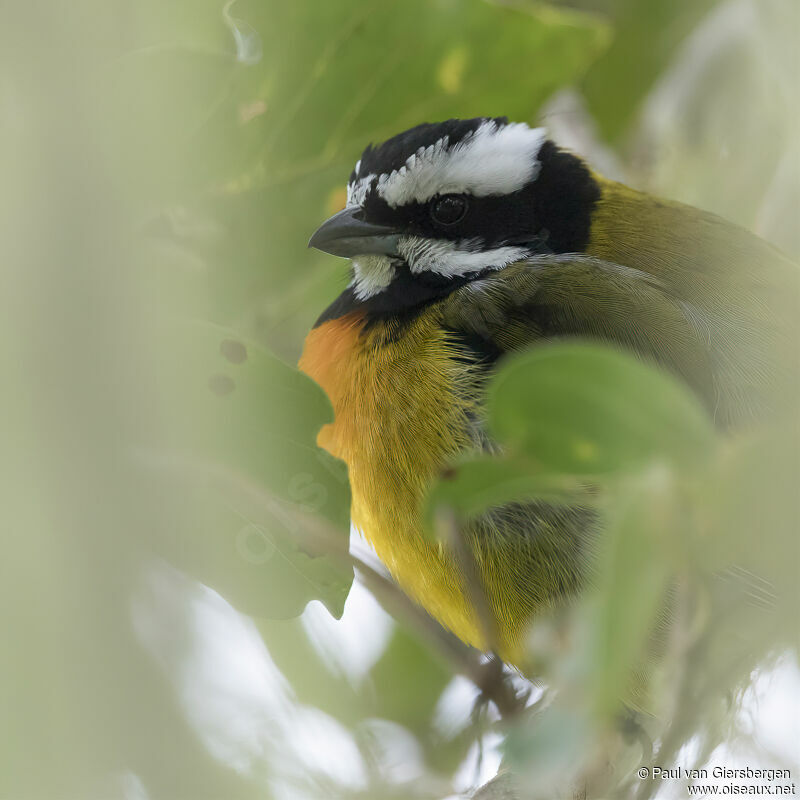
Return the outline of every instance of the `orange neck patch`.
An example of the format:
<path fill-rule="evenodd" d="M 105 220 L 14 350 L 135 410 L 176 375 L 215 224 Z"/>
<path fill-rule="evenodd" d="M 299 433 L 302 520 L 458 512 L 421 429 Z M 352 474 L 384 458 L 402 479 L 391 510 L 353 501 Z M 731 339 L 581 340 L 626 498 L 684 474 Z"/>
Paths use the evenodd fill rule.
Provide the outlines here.
<path fill-rule="evenodd" d="M 347 395 L 351 391 L 352 367 L 356 360 L 356 351 L 359 346 L 359 338 L 365 322 L 364 314 L 360 312 L 352 312 L 344 316 L 326 322 L 310 331 L 306 339 L 304 348 L 298 367 L 321 386 L 329 397 L 334 410 L 335 418 L 339 418 L 347 402 Z M 347 460 L 346 455 L 333 441 L 333 425 L 323 426 L 318 436 L 318 444 L 336 456 Z"/>

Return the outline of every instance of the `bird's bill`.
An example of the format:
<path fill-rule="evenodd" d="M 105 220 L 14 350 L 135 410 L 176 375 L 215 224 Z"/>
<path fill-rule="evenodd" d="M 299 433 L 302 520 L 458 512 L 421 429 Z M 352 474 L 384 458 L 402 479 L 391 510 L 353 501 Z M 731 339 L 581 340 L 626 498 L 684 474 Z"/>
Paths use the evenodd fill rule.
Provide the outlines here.
<path fill-rule="evenodd" d="M 324 222 L 315 232 L 307 245 L 333 255 L 348 258 L 359 255 L 374 254 L 396 255 L 399 234 L 392 228 L 367 222 L 362 219 L 363 209 L 356 207 L 342 210 Z"/>

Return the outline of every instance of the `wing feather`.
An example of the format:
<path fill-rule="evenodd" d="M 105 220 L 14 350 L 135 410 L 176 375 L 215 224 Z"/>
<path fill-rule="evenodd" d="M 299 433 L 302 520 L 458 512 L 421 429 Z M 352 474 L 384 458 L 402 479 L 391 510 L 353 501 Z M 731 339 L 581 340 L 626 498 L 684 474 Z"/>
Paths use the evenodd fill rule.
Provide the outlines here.
<path fill-rule="evenodd" d="M 725 311 L 719 297 L 706 309 L 685 299 L 655 276 L 638 269 L 586 255 L 570 254 L 542 256 L 522 261 L 465 286 L 448 297 L 442 304 L 442 324 L 456 335 L 467 350 L 481 355 L 476 360 L 489 367 L 501 356 L 542 341 L 577 338 L 606 342 L 660 365 L 683 379 L 699 396 L 722 428 L 759 417 L 770 404 L 770 393 L 776 391 L 776 343 L 769 328 L 734 305 Z"/>

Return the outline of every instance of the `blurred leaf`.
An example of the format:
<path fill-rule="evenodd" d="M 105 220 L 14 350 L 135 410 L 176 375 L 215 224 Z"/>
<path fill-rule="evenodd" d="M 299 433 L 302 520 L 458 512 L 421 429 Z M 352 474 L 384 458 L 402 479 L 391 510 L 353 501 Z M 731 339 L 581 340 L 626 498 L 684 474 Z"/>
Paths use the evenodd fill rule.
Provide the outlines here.
<path fill-rule="evenodd" d="M 426 521 L 429 526 L 433 525 L 437 508 L 446 507 L 453 510 L 462 518 L 477 516 L 488 509 L 509 503 L 536 500 L 544 500 L 555 504 L 574 505 L 586 505 L 590 500 L 587 489 L 583 484 L 568 476 L 555 475 L 543 469 L 542 465 L 523 456 L 511 455 L 506 457 L 496 457 L 484 456 L 460 462 L 449 468 L 442 479 L 435 485 L 428 498 Z"/>
<path fill-rule="evenodd" d="M 371 671 L 370 676 L 376 690 L 373 715 L 394 721 L 421 735 L 427 731 L 437 700 L 452 677 L 451 673 L 420 640 L 402 627 L 397 627 L 386 649 Z"/>
<path fill-rule="evenodd" d="M 567 474 L 593 475 L 637 468 L 648 461 L 664 459 L 685 466 L 700 462 L 712 452 L 715 440 L 712 426 L 695 398 L 674 379 L 655 368 L 609 348 L 586 344 L 561 343 L 541 346 L 509 359 L 488 389 L 489 425 L 497 439 L 525 452 L 548 468 Z"/>
<path fill-rule="evenodd" d="M 219 246 L 201 248 L 210 266 L 217 320 L 246 319 L 252 331 L 274 348 L 297 356 L 300 338 L 318 313 L 343 286 L 344 265 L 305 248 L 310 233 L 329 212 L 330 196 L 343 188 L 354 163 L 369 142 L 381 140 L 421 122 L 481 115 L 507 115 L 513 119 L 531 120 L 537 107 L 559 87 L 580 78 L 606 43 L 609 34 L 602 22 L 548 9 L 525 10 L 500 7 L 481 0 L 392 0 L 382 3 L 354 0 L 310 3 L 236 1 L 227 17 L 236 16 L 235 36 L 262 39 L 262 60 L 236 58 L 236 44 L 218 7 L 199 24 L 188 7 L 172 13 L 147 7 L 138 11 L 145 40 L 118 64 L 107 90 L 120 106 L 121 121 L 131 116 L 131 102 L 146 134 L 131 143 L 138 167 L 135 178 L 147 203 L 198 203 L 222 223 L 225 235 Z"/>
<path fill-rule="evenodd" d="M 263 0 L 122 3 L 82 0 L 65 4 L 10 4 L 1 28 L 3 148 L 3 266 L 10 269 L 5 309 L 7 490 L 2 608 L 8 643 L 0 660 L 6 760 L 0 795 L 12 797 L 194 797 L 341 796 L 339 782 L 314 784 L 315 758 L 347 761 L 335 742 L 298 724 L 297 763 L 245 767 L 249 742 L 272 763 L 278 751 L 269 724 L 253 731 L 237 710 L 260 702 L 261 674 L 226 707 L 227 690 L 198 693 L 217 646 L 233 659 L 248 658 L 211 628 L 202 654 L 187 647 L 200 626 L 188 596 L 176 597 L 178 618 L 164 614 L 159 653 L 175 666 L 167 682 L 143 649 L 130 618 L 156 549 L 251 613 L 291 616 L 316 596 L 338 614 L 351 577 L 299 540 L 306 524 L 346 537 L 349 500 L 344 467 L 317 449 L 313 436 L 331 414 L 323 394 L 292 369 L 231 331 L 199 324 L 159 334 L 151 313 L 226 321 L 292 359 L 310 322 L 344 284 L 344 264 L 305 250 L 308 233 L 340 203 L 344 181 L 364 145 L 421 121 L 489 113 L 529 120 L 552 91 L 582 83 L 604 135 L 620 141 L 641 107 L 656 108 L 643 143 L 656 152 L 652 185 L 740 220 L 797 251 L 796 0 L 733 0 L 703 21 L 702 35 L 677 46 L 713 0 L 571 0 L 568 5 L 606 14 L 618 30 L 605 56 L 609 26 L 537 1 L 506 8 L 476 0 L 332 0 L 328 3 Z M 669 392 L 657 403 L 650 380 L 609 387 L 589 371 L 582 382 L 613 394 L 614 414 L 590 404 L 591 431 L 605 448 L 601 467 L 637 467 L 613 478 L 619 504 L 609 510 L 610 536 L 599 560 L 595 594 L 574 602 L 591 604 L 587 653 L 574 653 L 570 609 L 553 626 L 552 686 L 584 689 L 603 712 L 612 708 L 653 644 L 649 621 L 659 618 L 659 596 L 677 567 L 699 609 L 690 609 L 692 651 L 668 652 L 664 697 L 677 709 L 676 749 L 700 731 L 706 753 L 724 736 L 728 699 L 768 654 L 797 643 L 797 437 L 788 426 L 723 447 L 673 493 L 674 471 L 662 486 L 635 482 L 644 456 L 665 454 L 683 470 L 708 438 Z M 328 670 L 298 623 L 269 621 L 259 627 L 300 702 L 314 704 L 355 728 L 367 713 L 399 719 L 420 739 L 428 766 L 449 771 L 447 788 L 374 774 L 360 797 L 443 797 L 475 727 L 442 744 L 426 725 L 449 674 L 410 636 L 398 637 L 369 680 L 355 685 Z M 521 451 L 469 464 L 439 496 L 465 514 L 545 487 L 541 477 L 577 463 L 565 418 L 586 395 L 557 389 L 556 425 L 541 454 L 527 428 L 542 402 L 516 407 Z M 586 715 L 550 706 L 538 728 L 512 730 L 508 755 L 531 787 L 566 783 L 595 744 Z M 146 253 L 135 259 L 131 233 L 153 223 Z M 686 435 L 664 436 L 665 421 L 680 421 Z M 147 471 L 126 457 L 137 446 Z"/>
<path fill-rule="evenodd" d="M 338 532 L 345 549 L 349 532 L 349 493 L 345 466 L 314 445 L 317 430 L 332 417 L 328 401 L 317 384 L 232 331 L 204 323 L 187 323 L 164 334 L 170 358 L 162 366 L 172 415 L 167 421 L 160 466 L 169 468 L 195 488 L 187 494 L 198 509 L 198 530 L 185 531 L 171 543 L 172 556 L 246 612 L 277 617 L 296 616 L 312 598 L 322 600 L 333 615 L 340 617 L 352 577 L 339 565 L 298 538 L 316 514 L 329 522 L 330 531 Z"/>
<path fill-rule="evenodd" d="M 735 578 L 754 604 L 773 607 L 777 613 L 795 614 L 800 604 L 795 567 L 800 559 L 800 543 L 797 532 L 800 509 L 796 488 L 800 479 L 800 439 L 796 423 L 730 443 L 722 452 L 717 467 L 698 487 L 698 505 L 705 525 L 696 543 L 695 561 L 708 571 L 727 570 L 728 579 Z M 754 547 L 756 531 L 758 544 Z"/>
<path fill-rule="evenodd" d="M 635 131 L 632 150 L 638 166 L 640 188 L 715 212 L 754 231 L 796 258 L 800 255 L 800 229 L 793 223 L 800 198 L 800 161 L 796 145 L 800 131 L 800 117 L 795 111 L 799 102 L 796 32 L 800 29 L 800 4 L 793 0 L 722 0 L 681 45 L 649 95 Z M 742 98 L 747 97 L 748 114 L 741 115 Z"/>
<path fill-rule="evenodd" d="M 611 45 L 595 62 L 583 81 L 582 88 L 594 119 L 607 139 L 617 140 L 626 132 L 650 89 L 672 58 L 681 42 L 698 22 L 719 0 L 582 0 L 567 0 L 559 5 L 604 13 L 613 24 L 614 35 Z"/>
<path fill-rule="evenodd" d="M 291 683 L 292 689 L 298 703 L 317 708 L 333 716 L 348 727 L 356 724 L 366 714 L 361 691 L 356 691 L 352 677 L 342 673 L 323 658 L 312 644 L 300 618 L 285 620 L 261 619 L 256 622 L 260 632 L 276 665 Z"/>
<path fill-rule="evenodd" d="M 522 791 L 522 800 L 530 800 L 534 798 L 569 797 L 575 793 L 575 781 L 584 763 L 590 742 L 590 731 L 584 716 L 569 709 L 552 706 L 530 717 L 524 716 L 511 728 L 503 748 L 508 766 L 517 780 Z"/>
<path fill-rule="evenodd" d="M 319 168 L 346 160 L 349 169 L 339 175 L 338 184 L 344 184 L 351 165 L 370 139 L 392 135 L 433 115 L 441 119 L 451 115 L 510 114 L 528 118 L 536 104 L 558 86 L 580 74 L 602 48 L 606 32 L 599 23 L 575 24 L 572 15 L 540 14 L 493 6 L 481 0 L 397 1 L 376 4 L 357 0 L 337 0 L 324 4 L 243 2 L 235 10 L 266 38 L 264 73 L 270 73 L 270 103 L 262 124 L 263 144 L 255 154 L 284 173 L 320 178 Z M 507 53 L 528 54 L 532 70 L 522 73 L 512 66 Z M 277 177 L 271 169 L 261 173 L 263 180 L 274 186 Z M 325 196 L 320 194 L 317 205 L 322 208 Z"/>
<path fill-rule="evenodd" d="M 595 591 L 587 604 L 590 651 L 585 655 L 592 702 L 596 712 L 610 720 L 620 713 L 623 702 L 636 708 L 647 707 L 647 671 L 641 672 L 659 647 L 659 620 L 664 620 L 668 582 L 676 570 L 675 548 L 671 541 L 688 526 L 678 513 L 680 507 L 674 487 L 674 476 L 664 466 L 655 466 L 630 482 L 624 493 L 615 498 L 601 542 L 595 581 Z"/>

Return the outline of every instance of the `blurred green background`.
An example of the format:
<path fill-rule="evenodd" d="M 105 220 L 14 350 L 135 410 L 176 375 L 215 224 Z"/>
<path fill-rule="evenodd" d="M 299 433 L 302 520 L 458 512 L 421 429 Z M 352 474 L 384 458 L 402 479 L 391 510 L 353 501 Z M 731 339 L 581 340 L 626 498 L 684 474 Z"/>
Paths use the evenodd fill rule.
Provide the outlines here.
<path fill-rule="evenodd" d="M 557 142 L 582 154 L 609 177 L 720 213 L 800 257 L 800 181 L 798 92 L 800 8 L 795 0 L 575 0 L 571 2 L 456 0 L 268 0 L 141 2 L 4 3 L 0 28 L 0 237 L 2 272 L 3 551 L 0 560 L 0 799 L 28 799 L 443 798 L 473 789 L 496 772 L 501 746 L 491 713 L 470 719 L 476 690 L 405 620 L 394 621 L 358 583 L 346 558 L 349 501 L 345 470 L 314 447 L 315 433 L 331 414 L 322 392 L 293 370 L 307 328 L 347 283 L 346 264 L 305 247 L 317 223 L 343 206 L 346 178 L 364 146 L 422 121 L 493 114 L 545 125 Z M 671 472 L 628 477 L 606 574 L 625 568 L 613 553 L 624 552 L 629 580 L 604 582 L 568 627 L 586 648 L 567 664 L 552 621 L 536 633 L 543 675 L 570 700 L 540 723 L 503 729 L 507 759 L 547 780 L 580 762 L 608 711 L 608 699 L 647 633 L 649 587 L 680 573 L 707 615 L 691 616 L 701 633 L 724 604 L 710 569 L 729 567 L 721 553 L 671 532 L 732 530 L 737 564 L 760 568 L 730 591 L 770 595 L 766 617 L 728 619 L 727 635 L 678 643 L 668 663 L 685 671 L 688 657 L 703 680 L 663 686 L 662 701 L 695 706 L 710 686 L 733 692 L 766 657 L 781 658 L 780 689 L 797 699 L 800 682 L 793 662 L 797 516 L 784 502 L 796 473 L 795 429 L 724 449 L 693 475 L 705 490 L 687 500 Z M 707 757 L 736 725 L 722 720 L 700 735 L 698 718 L 675 713 L 674 744 L 694 740 L 697 758 Z M 617 653 L 595 670 L 599 649 L 581 625 L 627 631 Z M 793 757 L 778 711 L 762 733 L 776 762 Z M 581 669 L 595 672 L 591 699 L 569 691 Z M 670 516 L 688 503 L 693 520 Z M 725 716 L 715 699 L 703 712 Z"/>

